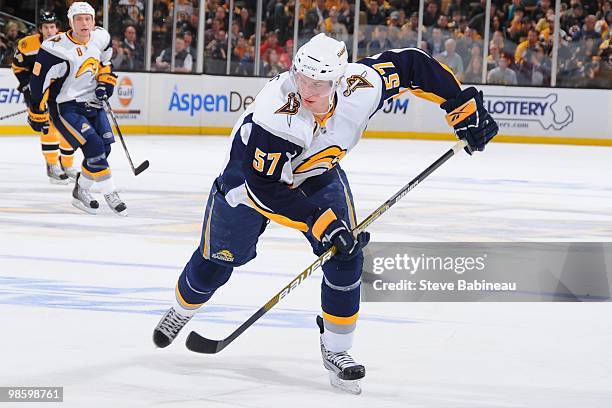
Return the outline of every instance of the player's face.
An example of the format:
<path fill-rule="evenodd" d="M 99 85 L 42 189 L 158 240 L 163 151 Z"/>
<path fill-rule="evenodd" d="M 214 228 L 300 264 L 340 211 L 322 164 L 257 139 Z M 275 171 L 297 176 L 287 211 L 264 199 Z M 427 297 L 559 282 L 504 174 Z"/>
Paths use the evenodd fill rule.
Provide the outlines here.
<path fill-rule="evenodd" d="M 43 23 L 41 27 L 41 33 L 43 37 L 43 41 L 57 34 L 58 32 L 58 28 L 56 24 L 54 23 Z"/>
<path fill-rule="evenodd" d="M 329 109 L 329 101 L 333 86 L 331 81 L 321 81 L 312 79 L 300 73 L 295 73 L 295 76 L 299 94 L 300 94 L 302 102 L 307 109 L 316 114 L 322 113 L 323 114 L 327 113 Z"/>
<path fill-rule="evenodd" d="M 73 17 L 73 27 L 72 27 L 74 31 L 79 37 L 84 38 L 89 38 L 90 34 L 94 27 L 94 22 L 93 17 L 89 14 L 78 14 Z"/>

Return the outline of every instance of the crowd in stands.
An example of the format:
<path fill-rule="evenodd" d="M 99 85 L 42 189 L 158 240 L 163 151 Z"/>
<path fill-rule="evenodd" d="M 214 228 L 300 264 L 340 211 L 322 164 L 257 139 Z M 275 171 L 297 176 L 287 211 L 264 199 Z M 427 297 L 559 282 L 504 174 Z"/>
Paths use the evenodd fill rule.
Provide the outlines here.
<path fill-rule="evenodd" d="M 418 46 L 449 67 L 463 83 L 481 83 L 483 65 L 487 84 L 550 86 L 553 48 L 554 0 L 492 0 L 489 25 L 490 33 L 487 58 L 483 61 L 483 41 L 486 23 L 485 0 L 426 0 L 423 17 L 422 41 L 418 44 L 418 0 L 365 0 L 360 3 L 357 58 L 372 55 L 388 49 Z M 290 68 L 293 50 L 315 34 L 322 32 L 345 42 L 351 52 L 355 22 L 355 0 L 263 0 L 259 75 L 271 77 Z M 612 18 L 611 0 L 561 0 L 557 86 L 612 88 L 611 32 Z M 256 43 L 256 0 L 235 0 L 233 10 L 229 10 L 229 0 L 205 0 L 204 73 L 224 74 L 228 71 L 235 75 L 253 75 L 255 71 Z M 198 60 L 197 47 L 199 16 L 199 0 L 153 0 L 152 70 L 168 72 L 171 68 L 173 42 L 175 47 L 174 72 L 194 72 Z M 143 70 L 145 66 L 144 42 L 146 21 L 146 0 L 110 0 L 110 16 L 113 53 L 113 64 L 117 70 Z M 25 29 L 11 20 L 3 22 L 0 15 L 0 62 L 9 63 L 17 40 Z M 56 0 L 45 2 L 61 16 L 65 16 L 65 2 Z M 298 44 L 294 44 L 295 1 L 300 1 L 298 20 Z M 102 8 L 98 7 L 98 21 L 102 21 Z M 176 26 L 173 37 L 173 17 L 176 12 Z"/>

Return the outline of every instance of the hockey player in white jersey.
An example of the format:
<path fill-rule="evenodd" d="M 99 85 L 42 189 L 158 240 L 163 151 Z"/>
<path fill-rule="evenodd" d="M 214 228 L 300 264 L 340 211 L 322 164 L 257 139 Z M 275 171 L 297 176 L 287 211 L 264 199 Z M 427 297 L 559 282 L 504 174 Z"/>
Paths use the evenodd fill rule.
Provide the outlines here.
<path fill-rule="evenodd" d="M 359 380 L 365 376 L 365 368 L 349 355 L 358 316 L 360 297 L 360 279 L 363 263 L 362 248 L 369 242 L 369 234 L 364 232 L 355 237 L 351 231 L 357 224 L 350 185 L 339 162 L 359 141 L 371 117 L 391 98 L 406 90 L 440 105 L 457 136 L 467 142 L 466 152 L 484 151 L 485 146 L 497 133 L 498 127 L 483 105 L 482 94 L 472 87 L 462 90 L 452 72 L 420 49 L 413 48 L 392 50 L 348 64 L 345 44 L 320 34 L 298 49 L 291 70 L 274 78 L 264 87 L 233 128 L 231 146 L 224 167 L 212 187 L 205 212 L 200 245 L 195 251 L 179 277 L 175 290 L 175 302 L 154 329 L 153 340 L 158 347 L 168 346 L 198 309 L 230 278 L 233 268 L 243 265 L 255 257 L 258 238 L 271 220 L 302 231 L 318 256 L 334 244 L 338 253 L 322 267 L 321 299 L 322 315 L 317 317 L 323 363 L 329 371 L 332 385 L 354 393 L 360 393 Z M 372 157 L 373 168 L 384 157 Z"/>
<path fill-rule="evenodd" d="M 111 151 L 111 145 L 114 141 L 112 129 L 103 107 L 103 102 L 112 95 L 117 77 L 112 71 L 111 60 L 112 52 L 110 35 L 105 29 L 95 26 L 95 10 L 86 2 L 73 2 L 68 11 L 68 18 L 71 30 L 53 37 L 43 42 L 35 63 L 30 83 L 32 98 L 32 105 L 29 116 L 29 122 L 34 129 L 42 129 L 48 125 L 48 119 L 50 114 L 55 126 L 74 149 L 80 148 L 85 156 L 72 193 L 74 206 L 90 214 L 96 214 L 100 205 L 91 194 L 90 189 L 96 182 L 108 205 L 116 214 L 127 215 L 126 205 L 118 195 L 107 159 Z M 45 108 L 45 102 L 48 98 L 49 112 Z"/>

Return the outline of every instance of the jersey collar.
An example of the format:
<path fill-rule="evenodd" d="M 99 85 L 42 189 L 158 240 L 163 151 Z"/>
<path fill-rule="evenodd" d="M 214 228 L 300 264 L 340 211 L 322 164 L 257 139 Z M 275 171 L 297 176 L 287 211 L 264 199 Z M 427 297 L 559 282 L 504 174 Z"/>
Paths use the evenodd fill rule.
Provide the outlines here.
<path fill-rule="evenodd" d="M 78 45 L 87 45 L 87 43 L 85 42 L 78 41 L 77 39 L 73 37 L 72 32 L 73 34 L 73 30 L 72 29 L 66 32 L 67 36 L 73 43 L 74 43 Z M 91 40 L 91 37 L 90 38 Z"/>
<path fill-rule="evenodd" d="M 316 122 L 320 127 L 324 127 L 327 120 L 332 116 L 335 111 L 337 104 L 338 98 L 337 94 L 334 94 L 333 104 L 331 108 L 328 113 L 327 113 L 321 118 L 319 118 L 315 115 L 313 115 Z"/>

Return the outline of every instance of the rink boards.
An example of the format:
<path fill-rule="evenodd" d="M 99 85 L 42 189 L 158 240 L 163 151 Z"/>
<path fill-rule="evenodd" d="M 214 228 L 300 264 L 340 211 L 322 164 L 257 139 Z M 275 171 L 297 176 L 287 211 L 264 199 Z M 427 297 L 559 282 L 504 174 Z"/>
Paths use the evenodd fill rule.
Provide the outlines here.
<path fill-rule="evenodd" d="M 119 73 L 117 90 L 110 100 L 125 133 L 172 134 L 229 134 L 234 123 L 247 106 L 254 101 L 258 92 L 268 79 L 258 78 L 152 73 Z M 576 144 L 612 146 L 612 91 L 608 90 L 482 86 L 486 106 L 500 124 L 500 135 L 494 140 L 502 142 Z M 365 137 L 449 140 L 455 138 L 444 119 L 444 113 L 433 103 L 404 92 L 394 100 L 388 101 L 370 123 Z M 0 69 L 0 117 L 22 110 L 24 106 L 20 95 L 16 88 L 17 82 L 9 69 Z M 0 134 L 9 135 L 28 133 L 24 114 L 0 122 Z"/>

